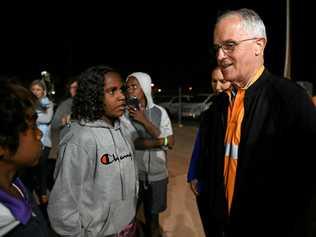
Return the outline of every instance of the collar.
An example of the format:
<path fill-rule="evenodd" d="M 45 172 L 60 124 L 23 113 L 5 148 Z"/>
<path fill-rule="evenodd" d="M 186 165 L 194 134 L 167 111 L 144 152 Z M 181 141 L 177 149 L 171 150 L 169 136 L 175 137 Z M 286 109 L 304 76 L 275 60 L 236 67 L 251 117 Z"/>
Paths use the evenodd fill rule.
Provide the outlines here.
<path fill-rule="evenodd" d="M 13 182 L 14 186 L 18 188 L 19 192 L 22 192 L 24 197 L 23 199 L 18 199 L 12 196 L 6 192 L 0 189 L 0 202 L 11 211 L 12 215 L 19 221 L 23 224 L 26 224 L 29 220 L 31 218 L 32 210 L 31 204 L 28 198 L 26 189 L 18 177 Z"/>
<path fill-rule="evenodd" d="M 262 66 L 258 68 L 258 69 L 254 75 L 247 83 L 244 87 L 240 88 L 246 90 L 261 76 L 265 68 L 263 64 Z"/>

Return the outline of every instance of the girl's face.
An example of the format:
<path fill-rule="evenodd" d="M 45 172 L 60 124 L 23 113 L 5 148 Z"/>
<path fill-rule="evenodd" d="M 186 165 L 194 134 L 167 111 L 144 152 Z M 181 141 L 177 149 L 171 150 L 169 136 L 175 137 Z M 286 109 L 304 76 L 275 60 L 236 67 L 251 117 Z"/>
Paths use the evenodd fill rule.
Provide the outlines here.
<path fill-rule="evenodd" d="M 28 113 L 27 120 L 28 127 L 26 131 L 19 133 L 19 145 L 14 155 L 7 149 L 1 149 L 4 153 L 5 161 L 12 163 L 18 168 L 25 167 L 30 167 L 34 166 L 38 164 L 42 149 L 41 139 L 42 135 L 41 131 L 38 128 L 36 124 L 37 115 L 35 111 L 32 110 L 31 113 Z"/>
<path fill-rule="evenodd" d="M 31 89 L 32 93 L 39 99 L 43 97 L 45 93 L 43 88 L 40 86 L 36 84 L 32 86 Z"/>
<path fill-rule="evenodd" d="M 122 79 L 119 74 L 112 72 L 105 74 L 104 81 L 104 100 L 105 114 L 106 118 L 112 121 L 116 118 L 122 116 L 125 111 L 125 97 L 123 92 L 122 89 L 123 84 L 122 83 Z"/>

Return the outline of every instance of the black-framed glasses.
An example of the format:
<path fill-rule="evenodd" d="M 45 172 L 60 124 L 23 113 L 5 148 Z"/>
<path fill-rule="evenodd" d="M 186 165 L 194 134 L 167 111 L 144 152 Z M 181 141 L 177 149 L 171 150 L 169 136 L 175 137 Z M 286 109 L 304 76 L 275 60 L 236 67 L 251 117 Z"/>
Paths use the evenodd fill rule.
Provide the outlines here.
<path fill-rule="evenodd" d="M 233 52 L 235 49 L 240 43 L 252 40 L 256 40 L 260 38 L 255 37 L 254 38 L 250 38 L 237 41 L 230 40 L 226 41 L 225 41 L 221 44 L 214 44 L 213 47 L 214 50 L 216 55 L 221 48 L 225 54 L 229 54 Z"/>

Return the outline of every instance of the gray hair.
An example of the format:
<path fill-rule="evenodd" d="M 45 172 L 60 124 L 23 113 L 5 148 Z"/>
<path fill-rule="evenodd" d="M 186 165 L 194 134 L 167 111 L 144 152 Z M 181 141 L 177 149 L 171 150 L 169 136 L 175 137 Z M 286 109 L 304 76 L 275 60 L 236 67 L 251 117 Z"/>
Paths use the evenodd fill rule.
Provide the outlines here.
<path fill-rule="evenodd" d="M 250 9 L 244 8 L 243 9 L 235 10 L 228 11 L 219 16 L 216 23 L 217 24 L 223 19 L 227 17 L 234 16 L 238 15 L 241 19 L 241 25 L 243 29 L 254 37 L 261 37 L 267 39 L 266 33 L 265 26 L 262 20 L 258 14 L 254 11 Z"/>

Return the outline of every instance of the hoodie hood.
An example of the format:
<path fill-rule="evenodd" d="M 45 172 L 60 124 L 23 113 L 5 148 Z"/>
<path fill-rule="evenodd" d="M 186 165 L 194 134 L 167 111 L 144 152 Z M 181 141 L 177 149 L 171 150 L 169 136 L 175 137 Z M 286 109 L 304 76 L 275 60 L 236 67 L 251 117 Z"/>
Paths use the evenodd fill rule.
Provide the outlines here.
<path fill-rule="evenodd" d="M 153 107 L 154 105 L 153 98 L 152 100 L 151 85 L 152 81 L 150 76 L 148 74 L 141 72 L 136 72 L 129 75 L 128 76 L 126 82 L 128 81 L 129 77 L 135 77 L 138 81 L 143 91 L 147 101 L 147 107 L 148 109 Z"/>
<path fill-rule="evenodd" d="M 81 120 L 77 122 L 82 126 L 93 127 L 97 128 L 100 127 L 111 129 L 116 129 L 120 128 L 120 119 L 116 119 L 114 122 L 114 126 L 106 121 L 107 120 L 102 119 L 99 119 L 94 121 L 89 121 Z"/>

